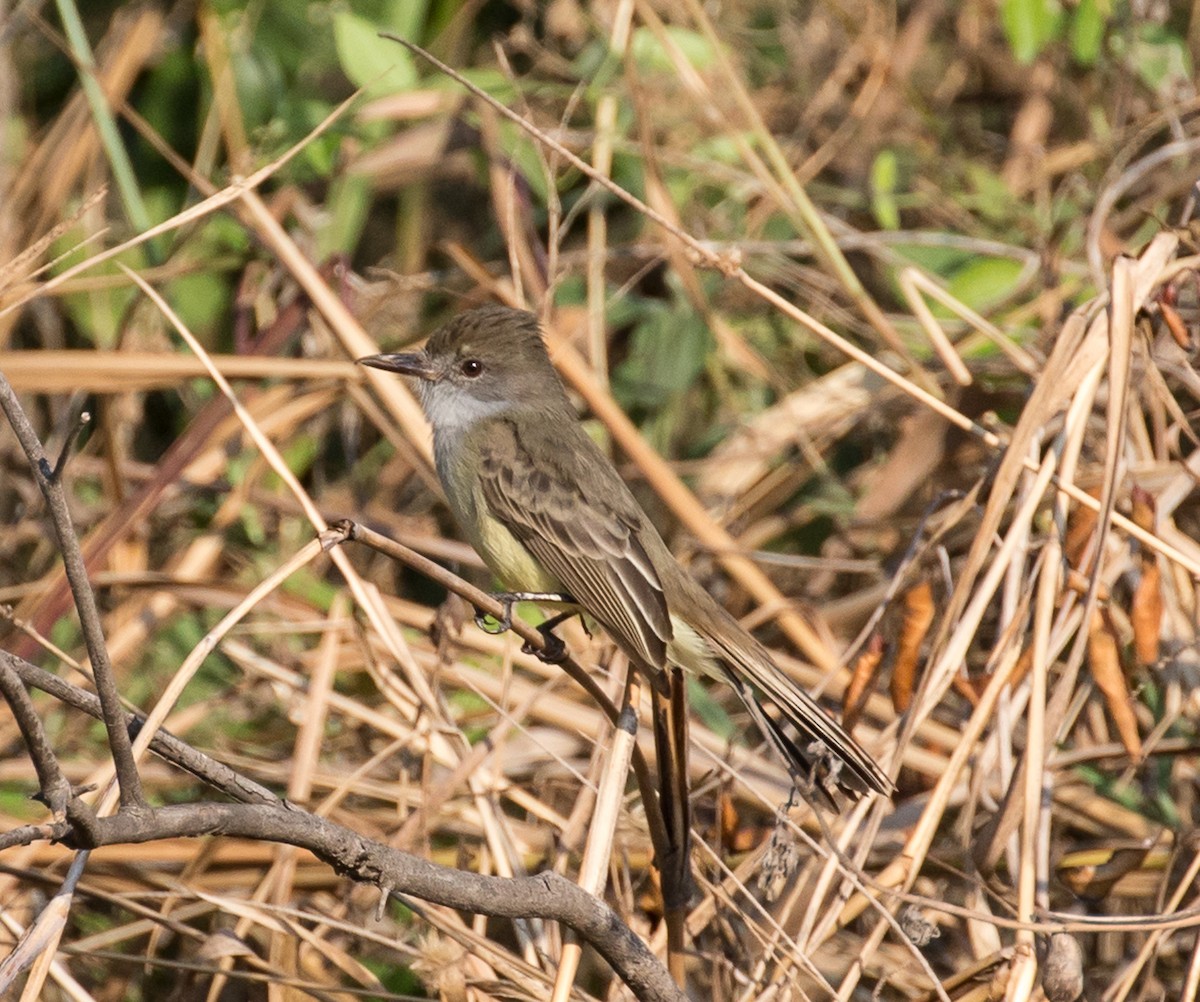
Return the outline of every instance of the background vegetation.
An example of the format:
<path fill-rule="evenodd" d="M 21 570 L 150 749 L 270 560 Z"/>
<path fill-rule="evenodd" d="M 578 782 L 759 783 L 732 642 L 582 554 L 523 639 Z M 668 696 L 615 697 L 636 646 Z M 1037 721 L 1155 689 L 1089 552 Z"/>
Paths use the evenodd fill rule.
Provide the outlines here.
<path fill-rule="evenodd" d="M 693 687 L 693 771 L 701 894 L 690 917 L 689 987 L 701 998 L 1073 998 L 1076 973 L 1089 998 L 1196 998 L 1200 975 L 1196 936 L 1197 538 L 1195 184 L 1200 163 L 1200 5 L 1139 0 L 734 1 L 406 0 L 112 3 L 0 4 L 0 363 L 53 455 L 72 441 L 65 477 L 121 691 L 133 707 L 152 707 L 211 629 L 316 534 L 296 490 L 272 469 L 182 338 L 123 268 L 162 291 L 327 520 L 351 515 L 487 585 L 438 497 L 421 419 L 399 383 L 370 381 L 350 360 L 374 349 L 336 308 L 341 301 L 384 349 L 414 342 L 461 308 L 495 299 L 536 310 L 584 413 L 680 556 L 899 776 L 895 801 L 777 820 L 786 778 L 728 693 Z M 612 733 L 593 701 L 559 673 L 472 626 L 469 609 L 424 575 L 350 546 L 344 568 L 318 556 L 258 600 L 197 668 L 171 709 L 166 729 L 291 799 L 373 838 L 466 870 L 509 875 L 552 869 L 575 879 Z M 290 847 L 217 837 L 97 850 L 75 892 L 53 969 L 35 968 L 25 993 L 46 998 L 548 998 L 563 942 L 556 925 L 492 920 L 415 901 L 376 912 L 379 895 Z M 0 433 L 0 635 L 5 649 L 81 683 L 81 633 L 25 457 Z M 639 794 L 630 783 L 608 866 L 607 901 L 660 953 L 664 939 Z M 0 855 L 3 937 L 14 943 L 59 885 L 73 853 L 43 840 Z M 101 726 L 41 694 L 35 701 L 71 782 L 104 784 L 112 770 Z M 45 817 L 15 723 L 0 715 L 0 811 L 7 830 Z M 562 147 L 553 149 L 380 30 L 417 42 Z M 151 757 L 142 776 L 156 804 L 201 799 L 201 783 Z M 565 631 L 573 651 L 617 698 L 622 670 L 601 638 Z M 620 997 L 622 987 L 586 953 L 578 997 Z M 641 204 L 632 204 L 569 161 L 565 148 Z M 220 210 L 180 216 L 220 191 L 230 195 Z M 228 186 L 269 166 L 250 196 Z M 783 870 L 774 887 L 759 886 L 765 859 Z M 397 639 L 380 632 L 379 609 L 404 629 Z"/>

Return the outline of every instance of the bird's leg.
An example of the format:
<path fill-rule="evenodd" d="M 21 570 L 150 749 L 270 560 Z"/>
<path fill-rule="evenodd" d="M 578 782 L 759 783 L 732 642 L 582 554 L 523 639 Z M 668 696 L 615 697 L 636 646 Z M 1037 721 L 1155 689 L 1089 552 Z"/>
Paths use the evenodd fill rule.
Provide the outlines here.
<path fill-rule="evenodd" d="M 475 608 L 475 624 L 486 632 L 495 635 L 511 630 L 513 606 L 518 602 L 527 601 L 550 604 L 576 605 L 574 598 L 568 594 L 535 592 L 499 592 L 492 596 L 502 604 L 504 612 L 494 629 L 487 625 L 490 616 Z M 565 655 L 565 648 L 561 640 L 552 633 L 553 628 L 577 612 L 572 610 L 554 617 L 537 628 L 546 641 L 545 649 L 538 651 L 529 650 L 528 644 L 522 647 L 523 652 L 536 654 L 540 659 L 549 663 L 561 663 Z"/>

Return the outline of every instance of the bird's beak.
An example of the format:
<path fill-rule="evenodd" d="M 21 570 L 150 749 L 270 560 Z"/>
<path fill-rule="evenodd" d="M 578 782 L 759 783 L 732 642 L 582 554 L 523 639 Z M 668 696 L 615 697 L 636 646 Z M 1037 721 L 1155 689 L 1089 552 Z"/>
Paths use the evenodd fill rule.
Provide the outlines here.
<path fill-rule="evenodd" d="M 364 357 L 357 360 L 359 364 L 382 370 L 415 377 L 430 381 L 437 380 L 439 373 L 431 366 L 429 357 L 423 352 L 394 354 L 380 354 Z"/>

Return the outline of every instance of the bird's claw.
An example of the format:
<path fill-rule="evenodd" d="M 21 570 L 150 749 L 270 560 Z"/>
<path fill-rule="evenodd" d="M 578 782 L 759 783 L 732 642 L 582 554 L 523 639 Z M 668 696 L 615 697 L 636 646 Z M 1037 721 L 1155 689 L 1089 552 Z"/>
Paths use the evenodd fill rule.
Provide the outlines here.
<path fill-rule="evenodd" d="M 491 635 L 500 635 L 511 630 L 514 599 L 507 596 L 501 595 L 497 597 L 503 608 L 502 617 L 496 618 L 477 607 L 474 608 L 474 623 L 482 630 Z"/>
<path fill-rule="evenodd" d="M 561 664 L 567 659 L 567 650 L 563 641 L 555 634 L 550 627 L 544 625 L 537 628 L 543 639 L 543 647 L 539 649 L 534 647 L 528 642 L 524 643 L 521 649 L 522 653 L 534 655 L 543 662 L 549 664 Z"/>
<path fill-rule="evenodd" d="M 511 629 L 513 622 L 513 608 L 518 601 L 549 601 L 574 603 L 574 599 L 564 593 L 502 592 L 492 596 L 502 605 L 503 615 L 498 619 L 475 606 L 474 621 L 479 628 L 492 635 L 499 635 Z M 540 649 L 527 642 L 521 647 L 522 653 L 534 655 L 544 662 L 551 664 L 562 664 L 568 657 L 565 643 L 552 632 L 563 621 L 578 613 L 572 609 L 551 618 L 536 628 L 543 638 L 543 645 Z"/>

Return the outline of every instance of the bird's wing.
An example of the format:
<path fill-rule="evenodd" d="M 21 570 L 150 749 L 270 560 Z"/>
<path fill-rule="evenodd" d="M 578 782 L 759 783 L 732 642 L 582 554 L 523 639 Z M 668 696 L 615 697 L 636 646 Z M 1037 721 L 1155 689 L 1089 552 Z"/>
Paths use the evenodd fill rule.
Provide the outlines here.
<path fill-rule="evenodd" d="M 582 608 L 601 622 L 623 649 L 652 671 L 663 667 L 672 632 L 668 608 L 657 571 L 639 536 L 646 518 L 615 473 L 581 429 L 573 425 L 562 441 L 539 449 L 539 462 L 535 464 L 522 441 L 523 431 L 510 421 L 494 421 L 481 443 L 479 474 L 482 496 L 490 510 L 577 601 Z M 581 463 L 589 463 L 616 484 L 604 500 L 588 496 L 580 489 L 577 472 Z"/>

